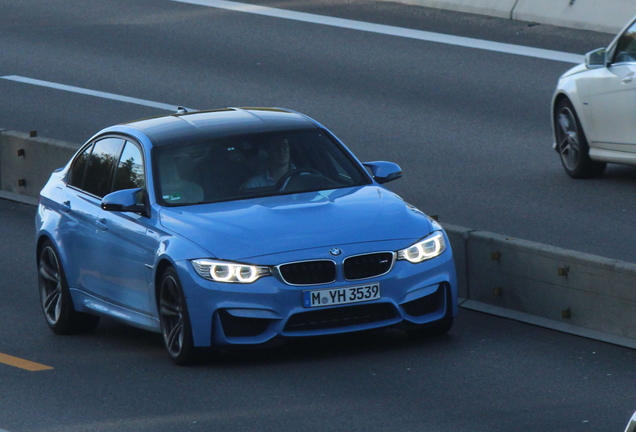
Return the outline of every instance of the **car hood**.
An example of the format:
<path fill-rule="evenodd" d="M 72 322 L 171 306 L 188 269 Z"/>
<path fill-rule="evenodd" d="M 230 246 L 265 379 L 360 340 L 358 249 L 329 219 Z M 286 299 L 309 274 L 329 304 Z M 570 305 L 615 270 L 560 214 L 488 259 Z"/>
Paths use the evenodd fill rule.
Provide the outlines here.
<path fill-rule="evenodd" d="M 180 236 L 188 239 L 208 251 L 211 257 L 230 260 L 244 260 L 260 256 L 319 247 L 332 247 L 346 244 L 405 239 L 405 246 L 427 235 L 433 230 L 430 219 L 420 211 L 404 202 L 399 196 L 383 188 L 375 186 L 361 187 L 269 197 L 183 207 L 165 208 L 159 213 L 162 226 Z"/>
<path fill-rule="evenodd" d="M 590 70 L 584 65 L 586 64 L 580 64 L 578 65 L 573 67 L 561 75 L 561 79 Z"/>

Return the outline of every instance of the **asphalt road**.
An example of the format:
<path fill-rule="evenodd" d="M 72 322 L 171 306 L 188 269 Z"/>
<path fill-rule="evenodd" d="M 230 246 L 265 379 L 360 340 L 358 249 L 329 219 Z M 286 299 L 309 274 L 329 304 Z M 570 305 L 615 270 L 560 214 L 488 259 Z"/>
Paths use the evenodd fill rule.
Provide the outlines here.
<path fill-rule="evenodd" d="M 29 1 L 4 0 L 0 16 L 0 76 L 20 76 L 158 102 L 202 109 L 229 106 L 283 106 L 307 113 L 335 131 L 363 160 L 392 160 L 403 166 L 405 178 L 389 186 L 429 214 L 439 215 L 440 221 L 632 262 L 636 245 L 631 239 L 636 202 L 630 198 L 636 183 L 636 168 L 611 166 L 603 179 L 576 182 L 566 176 L 552 147 L 548 104 L 558 76 L 573 64 L 237 12 L 164 0 Z M 447 12 L 387 2 L 337 0 L 313 2 L 267 0 L 254 3 L 338 17 L 579 54 L 609 43 L 613 35 Z M 39 135 L 81 144 L 100 128 L 119 122 L 167 112 L 158 109 L 0 79 L 0 128 L 22 131 L 38 130 Z"/>
<path fill-rule="evenodd" d="M 20 76 L 169 104 L 200 108 L 274 105 L 300 110 L 327 125 L 363 160 L 389 159 L 402 165 L 406 176 L 390 186 L 423 210 L 447 222 L 633 262 L 632 222 L 636 207 L 630 195 L 636 184 L 636 169 L 611 166 L 604 178 L 590 181 L 570 181 L 551 148 L 549 102 L 557 77 L 571 65 L 560 62 L 158 0 L 24 1 L 4 0 L 0 6 L 0 76 Z M 105 321 L 94 334 L 58 338 L 47 329 L 38 305 L 33 247 L 34 208 L 0 200 L 0 293 L 0 353 L 54 368 L 32 372 L 0 362 L 0 429 L 11 431 L 351 430 L 456 431 L 621 431 L 634 409 L 634 351 L 464 310 L 449 336 L 416 342 L 395 331 L 298 342 L 274 350 L 225 353 L 221 359 L 189 368 L 174 368 L 167 359 L 158 336 Z M 273 0 L 254 3 L 331 16 L 581 54 L 609 42 L 612 36 L 372 1 L 339 0 L 314 2 Z M 80 144 L 100 128 L 126 120 L 166 113 L 158 109 L 0 79 L 0 128 L 37 132 L 41 135 Z"/>
<path fill-rule="evenodd" d="M 160 431 L 440 431 L 488 432 L 518 430 L 542 432 L 557 431 L 621 431 L 635 408 L 633 392 L 636 381 L 634 369 L 635 351 L 462 309 L 449 335 L 415 342 L 397 330 L 299 341 L 268 350 L 223 352 L 219 359 L 208 359 L 192 367 L 173 366 L 164 350 L 160 336 L 103 319 L 95 333 L 71 336 L 56 336 L 48 329 L 39 307 L 36 270 L 33 261 L 33 207 L 0 200 L 1 271 L 0 338 L 0 430 L 12 432 Z M 52 369 L 33 371 L 3 363 L 2 353 Z"/>

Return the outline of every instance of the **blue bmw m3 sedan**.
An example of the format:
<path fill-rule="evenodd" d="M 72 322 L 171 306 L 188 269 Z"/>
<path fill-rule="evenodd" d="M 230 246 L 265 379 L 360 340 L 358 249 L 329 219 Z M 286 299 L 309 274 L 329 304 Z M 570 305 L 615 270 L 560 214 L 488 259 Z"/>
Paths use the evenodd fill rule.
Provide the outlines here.
<path fill-rule="evenodd" d="M 116 125 L 100 131 L 76 152 L 66 166 L 55 171 L 41 192 L 36 219 L 37 261 L 41 304 L 48 326 L 57 334 L 94 330 L 102 316 L 162 334 L 167 352 L 176 364 L 188 364 L 199 351 L 236 346 L 262 346 L 287 339 L 393 327 L 418 335 L 449 332 L 457 312 L 457 284 L 451 246 L 441 225 L 381 185 L 402 176 L 400 166 L 389 162 L 360 162 L 337 137 L 316 121 L 295 111 L 275 108 L 228 108 L 216 110 L 178 113 Z"/>

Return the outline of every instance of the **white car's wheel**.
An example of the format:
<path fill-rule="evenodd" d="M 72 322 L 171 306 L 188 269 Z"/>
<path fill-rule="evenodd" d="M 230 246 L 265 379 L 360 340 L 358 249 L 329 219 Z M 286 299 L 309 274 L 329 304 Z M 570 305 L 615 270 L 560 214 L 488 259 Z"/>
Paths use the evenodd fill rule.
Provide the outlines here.
<path fill-rule="evenodd" d="M 562 164 L 567 174 L 573 178 L 588 178 L 597 177 L 603 174 L 606 164 L 591 160 L 589 154 L 589 146 L 577 115 L 570 101 L 566 99 L 562 99 L 558 104 L 554 116 L 556 145 L 561 159 Z"/>

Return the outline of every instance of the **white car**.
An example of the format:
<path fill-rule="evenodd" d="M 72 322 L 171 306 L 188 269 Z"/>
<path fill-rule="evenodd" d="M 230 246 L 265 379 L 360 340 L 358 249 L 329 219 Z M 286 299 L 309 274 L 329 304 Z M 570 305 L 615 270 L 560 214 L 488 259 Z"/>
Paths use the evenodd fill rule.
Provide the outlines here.
<path fill-rule="evenodd" d="M 636 430 L 636 411 L 632 416 L 628 423 L 624 432 L 635 432 Z"/>
<path fill-rule="evenodd" d="M 564 169 L 571 178 L 584 178 L 597 177 L 603 174 L 607 163 L 636 165 L 636 16 L 616 37 L 608 47 L 595 50 L 586 54 L 585 63 L 572 68 L 560 77 L 552 101 L 552 121 L 554 136 L 553 148 L 559 153 Z"/>

